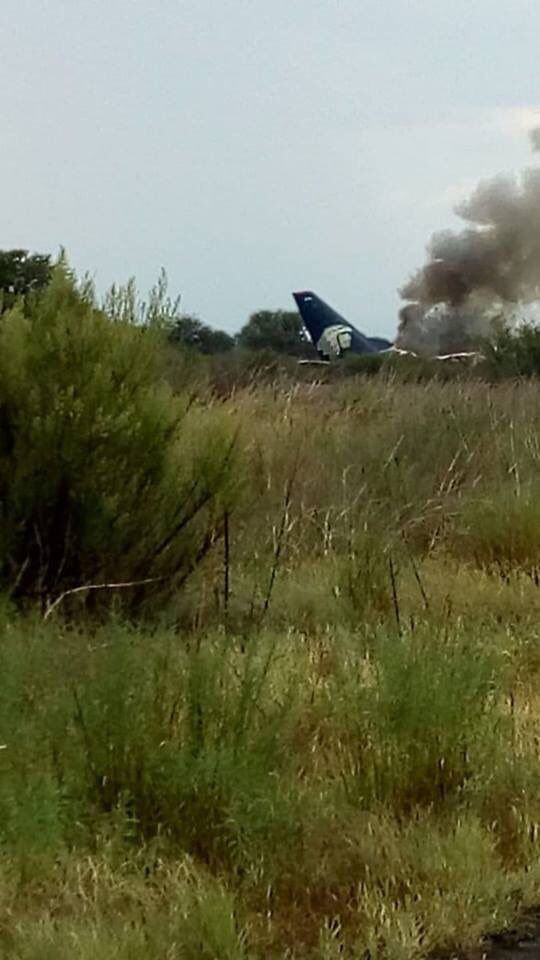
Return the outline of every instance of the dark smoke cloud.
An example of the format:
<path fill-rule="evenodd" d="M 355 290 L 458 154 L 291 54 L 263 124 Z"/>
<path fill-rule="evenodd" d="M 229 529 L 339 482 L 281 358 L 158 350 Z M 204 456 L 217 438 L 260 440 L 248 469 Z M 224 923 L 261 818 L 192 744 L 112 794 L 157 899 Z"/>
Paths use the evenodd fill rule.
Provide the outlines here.
<path fill-rule="evenodd" d="M 503 309 L 497 304 L 490 304 L 481 299 L 469 303 L 467 307 L 456 308 L 444 303 L 439 303 L 428 308 L 418 303 L 407 304 L 401 309 L 398 336 L 396 344 L 399 348 L 409 350 L 416 353 L 441 355 L 475 350 L 481 338 L 489 337 L 497 328 L 502 329 L 509 320 L 508 311 Z"/>
<path fill-rule="evenodd" d="M 479 185 L 470 199 L 457 208 L 456 213 L 468 224 L 462 232 L 446 231 L 433 235 L 428 247 L 428 262 L 401 288 L 400 295 L 409 303 L 401 309 L 397 343 L 401 348 L 431 352 L 468 350 L 478 337 L 489 335 L 495 323 L 508 321 L 516 315 L 516 305 L 540 299 L 540 168 L 526 170 L 520 178 L 499 177 Z M 540 127 L 531 132 L 533 147 L 540 150 Z"/>

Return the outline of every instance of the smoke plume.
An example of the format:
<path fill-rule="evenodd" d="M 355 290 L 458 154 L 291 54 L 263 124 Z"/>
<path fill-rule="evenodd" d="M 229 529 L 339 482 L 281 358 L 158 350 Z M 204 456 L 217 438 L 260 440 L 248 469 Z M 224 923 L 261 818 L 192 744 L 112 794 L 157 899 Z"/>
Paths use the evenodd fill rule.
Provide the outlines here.
<path fill-rule="evenodd" d="M 397 346 L 418 352 L 435 353 L 454 352 L 471 349 L 480 337 L 488 336 L 497 326 L 515 323 L 527 313 L 528 305 L 540 299 L 540 169 L 533 168 L 525 171 L 519 178 L 499 177 L 479 185 L 469 200 L 455 210 L 467 225 L 461 232 L 444 231 L 433 236 L 428 246 L 428 262 L 399 291 L 407 303 L 400 311 Z M 530 133 L 533 148 L 540 151 L 540 127 Z"/>
<path fill-rule="evenodd" d="M 530 138 L 533 151 L 540 151 L 540 127 L 536 127 L 530 131 Z"/>

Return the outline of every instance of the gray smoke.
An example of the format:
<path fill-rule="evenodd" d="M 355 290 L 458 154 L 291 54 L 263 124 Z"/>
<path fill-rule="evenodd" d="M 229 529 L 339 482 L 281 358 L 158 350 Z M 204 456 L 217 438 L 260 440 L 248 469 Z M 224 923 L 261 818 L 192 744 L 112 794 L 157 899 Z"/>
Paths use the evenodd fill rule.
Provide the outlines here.
<path fill-rule="evenodd" d="M 433 235 L 428 247 L 428 262 L 401 289 L 400 294 L 407 303 L 401 310 L 397 341 L 399 348 L 430 353 L 456 352 L 471 349 L 479 338 L 487 336 L 498 326 L 518 322 L 526 306 L 540 299 L 540 168 L 527 169 L 519 178 L 502 177 L 480 184 L 470 199 L 457 208 L 456 213 L 468 224 L 462 232 L 446 231 Z M 540 149 L 540 127 L 530 132 L 534 149 Z"/>
<path fill-rule="evenodd" d="M 533 151 L 540 151 L 540 127 L 536 127 L 530 131 L 530 138 Z"/>

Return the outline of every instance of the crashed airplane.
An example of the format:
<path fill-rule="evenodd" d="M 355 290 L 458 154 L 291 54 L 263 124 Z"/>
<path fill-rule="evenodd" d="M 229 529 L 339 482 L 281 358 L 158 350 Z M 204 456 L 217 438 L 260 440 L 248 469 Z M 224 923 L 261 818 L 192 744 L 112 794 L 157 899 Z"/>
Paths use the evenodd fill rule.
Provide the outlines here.
<path fill-rule="evenodd" d="M 308 290 L 292 293 L 305 327 L 320 357 L 320 361 L 301 361 L 301 363 L 320 363 L 327 364 L 342 357 L 348 353 L 357 354 L 370 354 L 381 353 L 418 356 L 414 351 L 401 349 L 387 339 L 376 337 L 366 336 L 313 292 Z M 482 359 L 482 355 L 477 352 L 464 352 L 436 355 L 434 359 L 462 362 Z"/>
<path fill-rule="evenodd" d="M 305 326 L 321 358 L 315 363 L 328 363 L 347 354 L 397 353 L 455 362 L 475 363 L 484 356 L 473 349 L 474 345 L 493 338 L 500 332 L 518 330 L 523 324 L 540 328 L 540 167 L 536 165 L 515 176 L 499 176 L 479 184 L 469 199 L 461 203 L 455 212 L 465 223 L 465 229 L 437 231 L 428 243 L 426 263 L 398 290 L 404 303 L 400 311 L 395 343 L 364 335 L 311 291 L 297 292 L 293 296 Z M 540 153 L 540 126 L 530 132 L 533 150 Z"/>

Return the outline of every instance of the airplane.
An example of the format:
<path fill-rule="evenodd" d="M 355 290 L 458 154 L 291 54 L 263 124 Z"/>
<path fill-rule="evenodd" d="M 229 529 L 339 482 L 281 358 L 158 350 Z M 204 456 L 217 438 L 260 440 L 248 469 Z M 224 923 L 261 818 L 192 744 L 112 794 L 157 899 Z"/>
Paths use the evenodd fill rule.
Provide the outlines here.
<path fill-rule="evenodd" d="M 304 324 L 321 359 L 317 360 L 301 360 L 299 364 L 317 364 L 326 365 L 348 353 L 357 354 L 373 354 L 382 353 L 406 356 L 419 356 L 414 351 L 403 349 L 386 339 L 378 337 L 369 337 L 362 333 L 312 291 L 299 291 L 292 294 Z M 485 358 L 479 351 L 466 351 L 432 356 L 434 360 L 465 363 L 475 363 Z"/>
<path fill-rule="evenodd" d="M 393 350 L 393 344 L 384 338 L 374 337 L 367 337 L 315 294 L 311 291 L 300 291 L 292 294 L 304 324 L 323 362 L 326 363 L 339 358 L 349 351 L 355 354 L 370 354 Z"/>

